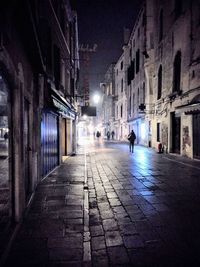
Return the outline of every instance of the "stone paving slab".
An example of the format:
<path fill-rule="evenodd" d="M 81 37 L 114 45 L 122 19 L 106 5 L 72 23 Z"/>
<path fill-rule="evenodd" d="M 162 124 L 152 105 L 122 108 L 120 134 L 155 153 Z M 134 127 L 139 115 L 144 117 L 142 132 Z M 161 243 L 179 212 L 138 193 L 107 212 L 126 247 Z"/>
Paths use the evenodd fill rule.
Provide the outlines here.
<path fill-rule="evenodd" d="M 157 154 L 153 150 L 136 146 L 134 154 L 129 154 L 127 145 L 108 142 L 104 145 L 87 147 L 87 185 L 84 189 L 85 174 L 84 155 L 82 154 L 70 158 L 43 181 L 39 186 L 27 217 L 24 221 L 10 252 L 6 266 L 92 266 L 96 267 L 113 266 L 154 267 L 200 267 L 200 179 L 200 170 L 195 162 L 185 159 L 179 164 L 180 159 L 172 156 Z M 88 217 L 87 228 L 84 224 L 85 216 Z M 85 209 L 85 204 L 88 204 L 88 216 Z"/>
<path fill-rule="evenodd" d="M 194 169 L 187 170 L 189 166 L 184 168 L 176 162 L 165 159 L 166 155 L 159 155 L 151 150 L 136 147 L 134 155 L 129 155 L 126 151 L 119 153 L 117 148 L 113 145 L 106 143 L 109 148 L 109 152 L 105 153 L 98 152 L 90 158 L 88 166 L 90 174 L 93 180 L 89 184 L 93 191 L 92 200 L 89 199 L 90 203 L 95 203 L 95 207 L 99 208 L 101 219 L 98 223 L 98 230 L 103 228 L 106 241 L 107 252 L 104 256 L 107 260 L 105 264 L 109 264 L 109 266 L 181 266 L 199 266 L 198 254 L 200 251 L 197 244 L 194 240 L 195 234 L 191 234 L 193 225 L 191 217 L 200 223 L 200 214 L 198 207 L 192 199 L 196 198 L 196 203 L 200 204 L 200 199 L 199 195 L 200 183 L 195 182 L 199 178 L 200 170 Z M 180 175 L 175 177 L 173 169 L 176 169 Z M 200 230 L 200 224 L 195 229 L 195 233 Z M 195 183 L 186 182 L 191 178 Z M 140 160 L 141 153 L 143 158 L 144 162 Z M 91 232 L 93 225 L 93 221 L 91 221 Z M 92 257 L 94 266 L 96 262 Z M 94 188 L 97 196 L 95 199 Z M 103 234 L 101 230 L 99 236 Z M 94 255 L 93 248 L 92 249 L 92 255 Z"/>

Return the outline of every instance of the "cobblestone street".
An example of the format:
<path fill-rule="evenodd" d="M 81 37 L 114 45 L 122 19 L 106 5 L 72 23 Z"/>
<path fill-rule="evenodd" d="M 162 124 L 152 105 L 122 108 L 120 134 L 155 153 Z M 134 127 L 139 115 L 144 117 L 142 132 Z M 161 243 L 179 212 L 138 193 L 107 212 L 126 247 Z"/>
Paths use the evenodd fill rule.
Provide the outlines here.
<path fill-rule="evenodd" d="M 200 171 L 199 162 L 164 154 L 159 154 L 148 148 L 136 146 L 133 154 L 129 152 L 128 145 L 124 143 L 110 142 L 88 143 L 80 147 L 78 155 L 67 159 L 64 164 L 57 168 L 45 179 L 41 182 L 36 191 L 34 199 L 25 219 L 18 232 L 6 262 L 6 266 L 103 266 L 141 266 L 145 267 L 200 266 Z"/>

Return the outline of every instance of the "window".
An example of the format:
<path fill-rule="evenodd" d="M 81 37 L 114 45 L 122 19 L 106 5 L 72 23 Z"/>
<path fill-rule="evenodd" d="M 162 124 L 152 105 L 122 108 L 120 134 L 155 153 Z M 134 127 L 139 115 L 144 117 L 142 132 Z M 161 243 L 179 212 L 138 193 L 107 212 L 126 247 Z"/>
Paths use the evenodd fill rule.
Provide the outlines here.
<path fill-rule="evenodd" d="M 65 64 L 64 60 L 61 60 L 61 83 L 64 88 L 65 86 Z"/>
<path fill-rule="evenodd" d="M 123 68 L 123 62 L 122 60 L 120 65 L 121 71 Z"/>
<path fill-rule="evenodd" d="M 160 99 L 162 94 L 162 65 L 160 65 L 158 73 L 158 84 L 157 95 L 157 99 Z"/>
<path fill-rule="evenodd" d="M 174 63 L 173 76 L 173 92 L 180 92 L 180 88 L 181 72 L 181 53 L 182 52 L 178 51 L 175 57 Z"/>
<path fill-rule="evenodd" d="M 129 66 L 127 70 L 127 84 L 130 85 L 131 83 L 131 79 L 132 81 L 131 76 L 131 66 Z"/>
<path fill-rule="evenodd" d="M 174 0 L 175 2 L 174 1 L 174 6 L 175 18 L 177 18 L 181 15 L 182 11 L 182 0 Z"/>
<path fill-rule="evenodd" d="M 163 38 L 163 11 L 161 8 L 159 19 L 159 40 L 160 42 Z"/>
<path fill-rule="evenodd" d="M 123 105 L 121 105 L 121 119 L 123 116 Z"/>
<path fill-rule="evenodd" d="M 121 79 L 121 92 L 123 92 L 123 79 Z"/>
<path fill-rule="evenodd" d="M 157 123 L 157 142 L 160 142 L 160 123 Z"/>
<path fill-rule="evenodd" d="M 135 78 L 135 58 L 132 62 L 131 60 L 131 64 L 128 68 L 127 75 L 127 79 L 128 85 L 130 85 L 132 80 Z"/>
<path fill-rule="evenodd" d="M 61 66 L 60 65 L 60 50 L 55 44 L 54 47 L 54 71 L 55 85 L 58 90 L 59 90 L 60 80 L 60 74 L 61 76 L 60 70 Z"/>
<path fill-rule="evenodd" d="M 74 97 L 75 93 L 75 87 L 74 78 L 71 78 L 70 81 L 70 95 Z"/>
<path fill-rule="evenodd" d="M 133 46 L 135 49 L 135 38 L 133 41 Z"/>
<path fill-rule="evenodd" d="M 133 61 L 131 63 L 131 74 L 133 80 L 135 77 L 135 59 L 133 59 Z"/>
<path fill-rule="evenodd" d="M 136 73 L 140 72 L 139 71 L 140 65 L 140 50 L 138 49 L 136 53 Z"/>
<path fill-rule="evenodd" d="M 143 102 L 145 105 L 145 96 L 146 98 L 145 89 L 145 83 L 143 81 Z"/>
<path fill-rule="evenodd" d="M 131 114 L 131 96 L 130 94 L 129 102 L 130 110 L 129 108 Z"/>
<path fill-rule="evenodd" d="M 137 100 L 138 106 L 140 103 L 140 97 L 139 93 L 139 89 L 138 87 L 137 98 L 138 98 Z"/>

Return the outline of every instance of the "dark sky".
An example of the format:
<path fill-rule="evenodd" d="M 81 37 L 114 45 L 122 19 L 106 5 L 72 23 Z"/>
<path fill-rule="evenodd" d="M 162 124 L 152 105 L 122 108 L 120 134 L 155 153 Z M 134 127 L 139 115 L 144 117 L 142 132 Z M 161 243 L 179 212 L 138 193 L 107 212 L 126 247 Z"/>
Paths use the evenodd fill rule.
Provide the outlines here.
<path fill-rule="evenodd" d="M 142 0 L 124 0 L 120 1 L 116 0 L 71 0 L 72 7 L 76 10 L 78 15 L 79 33 L 79 43 L 92 45 L 96 43 L 98 45 L 96 53 L 91 55 L 90 74 L 90 90 L 94 91 L 98 90 L 100 81 L 103 81 L 103 76 L 109 66 L 112 62 L 116 62 L 121 54 L 122 50 L 123 40 L 123 28 L 126 27 L 132 29 L 140 7 Z"/>

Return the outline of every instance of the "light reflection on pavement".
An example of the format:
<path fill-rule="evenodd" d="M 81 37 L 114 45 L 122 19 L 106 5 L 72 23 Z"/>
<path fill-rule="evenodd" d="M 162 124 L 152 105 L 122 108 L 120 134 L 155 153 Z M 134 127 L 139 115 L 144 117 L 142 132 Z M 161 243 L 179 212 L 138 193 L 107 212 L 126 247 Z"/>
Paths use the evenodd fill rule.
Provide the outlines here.
<path fill-rule="evenodd" d="M 169 155 L 158 154 L 152 149 L 140 146 L 136 146 L 133 154 L 129 152 L 128 142 L 109 141 L 101 139 L 97 140 L 91 137 L 79 139 L 79 143 L 76 157 L 70 157 L 52 173 L 38 186 L 33 204 L 20 232 L 12 252 L 9 257 L 9 266 L 13 266 L 20 261 L 21 266 L 47 266 L 85 266 L 82 261 L 86 250 L 91 257 L 90 266 L 106 266 L 183 267 L 200 266 L 200 207 L 200 170 L 192 167 L 200 163 L 191 160 Z M 27 255 L 27 248 L 31 250 Z M 85 186 L 85 176 L 87 185 Z"/>

